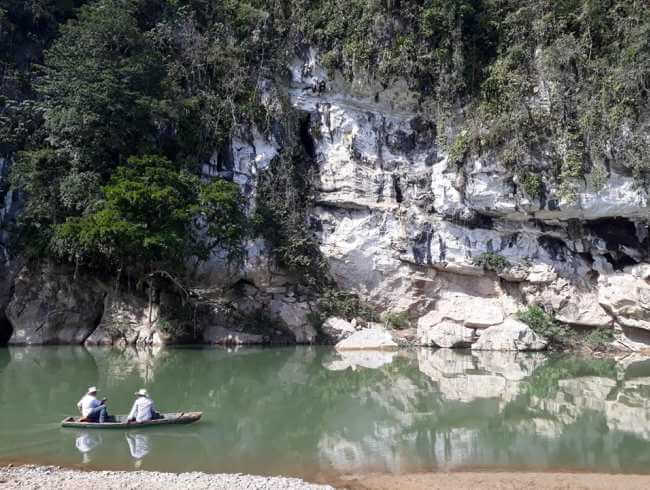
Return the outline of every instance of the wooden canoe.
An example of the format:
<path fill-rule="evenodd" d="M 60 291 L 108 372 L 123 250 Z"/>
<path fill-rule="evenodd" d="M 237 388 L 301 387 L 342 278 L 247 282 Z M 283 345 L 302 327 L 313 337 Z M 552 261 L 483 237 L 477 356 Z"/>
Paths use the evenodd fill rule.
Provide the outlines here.
<path fill-rule="evenodd" d="M 188 424 L 199 420 L 202 416 L 202 412 L 176 412 L 172 413 L 162 413 L 162 418 L 152 420 L 144 422 L 135 422 L 127 423 L 127 415 L 121 415 L 109 416 L 107 421 L 103 423 L 87 422 L 80 422 L 80 417 L 68 417 L 61 422 L 61 426 L 69 428 L 98 429 L 132 429 L 150 426 L 156 426 L 176 424 Z"/>

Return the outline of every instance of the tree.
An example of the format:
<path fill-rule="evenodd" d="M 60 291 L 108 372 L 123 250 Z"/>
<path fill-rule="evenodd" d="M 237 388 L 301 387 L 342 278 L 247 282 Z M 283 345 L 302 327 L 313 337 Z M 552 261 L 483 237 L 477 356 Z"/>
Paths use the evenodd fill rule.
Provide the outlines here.
<path fill-rule="evenodd" d="M 193 256 L 205 261 L 213 250 L 222 248 L 231 259 L 240 259 L 241 242 L 245 234 L 245 219 L 241 198 L 236 184 L 220 180 L 201 182 L 199 178 L 179 168 L 167 158 L 156 155 L 128 158 L 127 164 L 117 168 L 106 186 L 102 188 L 103 199 L 96 204 L 93 212 L 81 217 L 70 217 L 63 223 L 55 226 L 54 250 L 59 256 L 127 274 L 132 277 L 143 278 L 161 272 L 173 277 L 183 272 L 188 259 Z"/>
<path fill-rule="evenodd" d="M 61 27 L 61 36 L 45 53 L 44 76 L 40 78 L 37 88 L 44 99 L 43 105 L 46 131 L 53 145 L 67 153 L 69 159 L 81 170 L 93 170 L 106 176 L 115 163 L 122 164 L 130 154 L 150 152 L 155 145 L 154 122 L 150 116 L 152 99 L 160 92 L 160 83 L 164 74 L 163 63 L 155 50 L 148 49 L 147 39 L 137 22 L 137 2 L 114 0 L 101 0 L 81 8 L 77 18 Z"/>

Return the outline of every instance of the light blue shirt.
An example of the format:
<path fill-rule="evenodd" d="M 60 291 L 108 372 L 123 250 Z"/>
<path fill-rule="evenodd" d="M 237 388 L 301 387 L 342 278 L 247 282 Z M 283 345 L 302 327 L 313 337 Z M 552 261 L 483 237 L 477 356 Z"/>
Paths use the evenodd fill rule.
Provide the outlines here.
<path fill-rule="evenodd" d="M 83 417 L 87 417 L 93 409 L 101 405 L 101 403 L 94 395 L 86 394 L 78 403 L 77 405 L 81 410 Z"/>
<path fill-rule="evenodd" d="M 139 396 L 135 401 L 131 410 L 128 416 L 128 420 L 134 419 L 138 422 L 141 422 L 151 420 L 155 411 L 155 407 L 153 402 L 149 397 Z"/>

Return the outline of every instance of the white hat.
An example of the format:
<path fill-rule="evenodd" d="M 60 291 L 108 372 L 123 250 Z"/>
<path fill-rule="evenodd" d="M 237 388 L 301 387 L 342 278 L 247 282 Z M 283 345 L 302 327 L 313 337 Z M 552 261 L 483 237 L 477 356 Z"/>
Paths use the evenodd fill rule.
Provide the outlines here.
<path fill-rule="evenodd" d="M 97 392 L 98 391 L 96 387 L 94 386 L 90 386 L 92 387 L 89 387 L 87 392 L 88 394 Z"/>
<path fill-rule="evenodd" d="M 134 394 L 137 396 L 144 396 L 148 397 L 148 393 L 146 389 L 143 388 L 141 389 Z"/>

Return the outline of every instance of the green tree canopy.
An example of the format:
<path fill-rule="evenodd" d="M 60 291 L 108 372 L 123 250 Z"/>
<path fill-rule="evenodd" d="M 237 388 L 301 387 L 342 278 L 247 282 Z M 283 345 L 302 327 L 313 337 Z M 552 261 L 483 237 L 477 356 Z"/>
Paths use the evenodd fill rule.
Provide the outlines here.
<path fill-rule="evenodd" d="M 130 157 L 125 165 L 117 167 L 108 184 L 102 188 L 103 199 L 95 203 L 93 212 L 81 217 L 71 217 L 54 228 L 54 250 L 60 256 L 125 272 L 135 276 L 149 274 L 160 269 L 173 274 L 182 272 L 189 258 L 194 257 L 205 260 L 213 250 L 221 248 L 232 259 L 240 258 L 241 242 L 245 234 L 245 218 L 238 188 L 235 184 L 219 179 L 209 182 L 201 182 L 198 177 L 180 169 L 163 156 L 146 155 L 141 157 Z"/>

